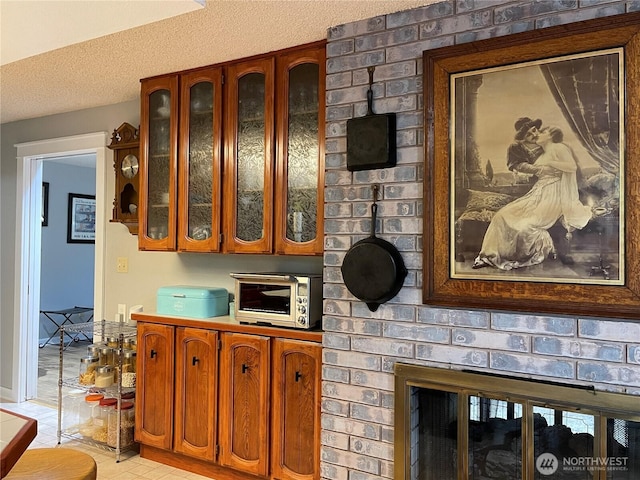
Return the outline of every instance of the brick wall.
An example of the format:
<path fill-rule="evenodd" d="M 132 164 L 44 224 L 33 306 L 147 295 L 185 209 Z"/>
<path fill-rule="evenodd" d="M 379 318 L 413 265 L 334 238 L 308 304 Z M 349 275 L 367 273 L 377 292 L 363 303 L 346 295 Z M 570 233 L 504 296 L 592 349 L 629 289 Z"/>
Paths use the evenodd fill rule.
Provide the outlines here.
<path fill-rule="evenodd" d="M 452 0 L 332 28 L 328 31 L 327 60 L 327 92 L 324 293 L 325 297 L 322 412 L 322 478 L 360 480 L 393 476 L 393 366 L 397 361 L 449 368 L 472 368 L 525 377 L 533 377 L 640 395 L 640 324 L 620 321 L 498 313 L 489 311 L 466 311 L 431 308 L 421 305 L 423 149 L 422 54 L 423 50 L 576 21 L 640 10 L 640 1 L 565 0 L 500 1 L 496 0 Z M 372 314 L 363 302 L 355 301 L 342 282 L 340 267 L 345 254 L 352 244 L 368 235 L 372 182 L 381 184 L 378 235 L 399 247 L 409 273 L 399 294 Z M 356 172 L 346 170 L 346 120 L 366 114 L 367 69 L 371 64 L 376 66 L 374 78 L 374 109 L 376 113 L 397 112 L 398 165 L 394 168 Z"/>

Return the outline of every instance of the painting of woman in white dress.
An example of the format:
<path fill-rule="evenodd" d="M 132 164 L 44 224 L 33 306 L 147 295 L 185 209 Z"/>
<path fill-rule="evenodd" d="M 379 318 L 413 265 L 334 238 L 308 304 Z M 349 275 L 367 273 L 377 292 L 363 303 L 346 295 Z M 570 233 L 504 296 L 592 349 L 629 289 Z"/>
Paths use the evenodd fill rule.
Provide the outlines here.
<path fill-rule="evenodd" d="M 625 175 L 624 155 L 624 56 L 620 47 L 452 74 L 450 78 L 450 221 L 449 276 L 454 279 L 527 281 L 614 285 L 624 284 L 625 256 L 624 221 Z"/>
<path fill-rule="evenodd" d="M 504 270 L 510 270 L 535 265 L 556 254 L 554 243 L 548 230 L 559 220 L 569 236 L 577 229 L 582 229 L 592 217 L 592 208 L 582 204 L 579 198 L 576 174 L 578 165 L 572 150 L 563 142 L 563 132 L 557 127 L 546 127 L 541 130 L 536 141 L 543 149 L 542 155 L 538 157 L 532 167 L 538 179 L 528 193 L 508 204 L 497 212 L 491 221 L 484 237 L 481 250 L 474 261 L 473 268 L 494 267 Z"/>

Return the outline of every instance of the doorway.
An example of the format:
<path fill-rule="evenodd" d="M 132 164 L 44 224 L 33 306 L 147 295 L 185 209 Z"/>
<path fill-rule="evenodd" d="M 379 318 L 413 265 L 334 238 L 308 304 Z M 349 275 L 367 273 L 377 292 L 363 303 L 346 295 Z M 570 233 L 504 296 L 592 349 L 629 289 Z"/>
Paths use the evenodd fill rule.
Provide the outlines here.
<path fill-rule="evenodd" d="M 110 204 L 107 200 L 106 188 L 107 168 L 107 131 L 90 134 L 26 143 L 16 145 L 17 149 L 16 258 L 13 350 L 12 355 L 12 382 L 11 397 L 15 402 L 37 398 L 39 317 L 40 307 L 40 291 L 42 182 L 42 162 L 56 158 L 83 155 L 95 155 L 96 214 L 95 225 L 94 290 L 93 296 L 94 318 L 103 318 L 104 278 L 104 253 L 106 222 Z"/>

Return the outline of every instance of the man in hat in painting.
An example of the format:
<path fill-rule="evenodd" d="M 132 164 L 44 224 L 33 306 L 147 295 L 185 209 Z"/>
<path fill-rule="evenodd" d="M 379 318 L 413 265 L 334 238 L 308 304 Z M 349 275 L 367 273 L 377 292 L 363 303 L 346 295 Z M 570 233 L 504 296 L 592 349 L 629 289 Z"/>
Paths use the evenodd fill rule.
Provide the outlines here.
<path fill-rule="evenodd" d="M 537 174 L 541 168 L 532 166 L 543 151 L 542 147 L 536 143 L 542 123 L 541 119 L 532 120 L 528 117 L 521 117 L 515 122 L 514 126 L 516 131 L 515 138 L 515 142 L 508 147 L 507 154 L 507 166 L 509 170 L 527 174 Z"/>

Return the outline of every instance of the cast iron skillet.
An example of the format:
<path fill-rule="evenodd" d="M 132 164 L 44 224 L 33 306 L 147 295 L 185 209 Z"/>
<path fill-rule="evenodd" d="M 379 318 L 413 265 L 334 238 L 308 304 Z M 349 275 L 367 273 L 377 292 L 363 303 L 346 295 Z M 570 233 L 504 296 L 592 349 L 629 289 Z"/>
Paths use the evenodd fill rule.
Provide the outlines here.
<path fill-rule="evenodd" d="M 372 207 L 371 236 L 359 241 L 350 248 L 343 261 L 341 268 L 344 281 L 347 288 L 355 297 L 365 302 L 371 311 L 376 311 L 381 303 L 385 303 L 396 295 L 402 287 L 407 273 L 402 257 L 394 245 L 375 236 L 376 226 L 377 206 L 376 202 L 378 186 L 374 184 L 374 200 Z"/>

